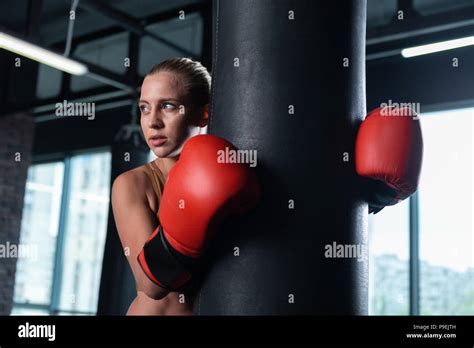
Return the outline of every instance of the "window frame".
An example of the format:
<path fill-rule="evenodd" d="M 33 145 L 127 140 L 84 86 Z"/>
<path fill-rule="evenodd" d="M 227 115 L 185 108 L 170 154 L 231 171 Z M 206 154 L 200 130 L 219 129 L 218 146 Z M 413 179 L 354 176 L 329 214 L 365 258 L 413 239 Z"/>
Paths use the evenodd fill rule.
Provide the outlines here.
<path fill-rule="evenodd" d="M 409 315 L 414 316 L 420 316 L 420 283 L 421 279 L 420 274 L 420 263 L 421 261 L 419 256 L 420 248 L 419 242 L 420 220 L 420 215 L 419 196 L 418 191 L 409 198 L 409 253 Z M 474 100 L 468 100 L 466 101 L 449 103 L 428 105 L 424 106 L 420 116 L 422 120 L 424 114 L 439 112 L 449 112 L 461 109 L 474 109 Z"/>
<path fill-rule="evenodd" d="M 51 292 L 49 304 L 41 304 L 13 301 L 13 308 L 30 309 L 44 310 L 48 312 L 48 315 L 57 315 L 60 313 L 65 313 L 69 315 L 96 315 L 96 312 L 89 312 L 77 310 L 66 310 L 60 308 L 60 301 L 62 280 L 63 258 L 65 243 L 68 208 L 71 186 L 71 163 L 73 157 L 81 155 L 88 155 L 102 153 L 112 153 L 111 145 L 89 149 L 58 153 L 44 156 L 33 157 L 30 166 L 44 164 L 63 162 L 64 168 L 60 207 L 60 211 L 57 236 L 56 241 L 53 269 L 53 276 Z"/>

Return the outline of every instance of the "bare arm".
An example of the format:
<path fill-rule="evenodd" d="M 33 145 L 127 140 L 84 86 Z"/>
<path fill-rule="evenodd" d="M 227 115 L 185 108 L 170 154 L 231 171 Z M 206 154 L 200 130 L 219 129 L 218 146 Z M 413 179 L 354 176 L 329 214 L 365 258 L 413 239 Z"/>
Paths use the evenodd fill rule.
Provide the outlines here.
<path fill-rule="evenodd" d="M 149 237 L 157 226 L 157 221 L 154 213 L 149 207 L 146 195 L 146 178 L 135 171 L 131 171 L 122 174 L 115 179 L 112 189 L 112 206 L 115 220 L 119 236 L 126 256 L 130 265 L 136 281 L 138 291 L 143 293 L 151 299 L 158 300 L 164 298 L 168 293 L 168 291 L 153 283 L 142 270 L 137 261 L 137 257 Z"/>

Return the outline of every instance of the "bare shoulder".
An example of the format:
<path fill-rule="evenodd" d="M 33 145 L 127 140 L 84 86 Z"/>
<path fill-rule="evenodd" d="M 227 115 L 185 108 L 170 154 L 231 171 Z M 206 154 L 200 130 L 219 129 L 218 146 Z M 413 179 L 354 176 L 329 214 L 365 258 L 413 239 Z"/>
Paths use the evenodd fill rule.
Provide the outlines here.
<path fill-rule="evenodd" d="M 136 168 L 132 169 L 121 174 L 114 180 L 112 187 L 112 196 L 137 196 L 140 192 L 143 197 L 148 186 L 148 179 L 145 170 L 145 166 L 141 166 Z"/>
<path fill-rule="evenodd" d="M 112 188 L 112 206 L 114 209 L 119 205 L 134 203 L 144 203 L 152 212 L 156 214 L 159 206 L 159 202 L 153 189 L 152 183 L 146 172 L 145 165 L 141 166 L 120 174 L 114 181 Z"/>

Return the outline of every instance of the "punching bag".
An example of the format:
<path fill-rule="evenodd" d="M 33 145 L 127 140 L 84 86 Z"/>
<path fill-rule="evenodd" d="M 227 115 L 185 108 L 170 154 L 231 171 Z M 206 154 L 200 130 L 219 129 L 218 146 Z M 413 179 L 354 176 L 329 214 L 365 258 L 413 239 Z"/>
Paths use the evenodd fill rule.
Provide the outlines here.
<path fill-rule="evenodd" d="M 338 257 L 332 248 L 339 245 L 367 249 L 367 204 L 362 200 L 357 176 L 354 169 L 354 146 L 356 131 L 365 114 L 365 36 L 366 2 L 362 0 L 334 1 L 292 0 L 227 0 L 213 2 L 214 24 L 211 114 L 208 132 L 228 139 L 241 150 L 257 151 L 256 171 L 262 186 L 262 198 L 256 209 L 246 216 L 228 220 L 221 227 L 208 255 L 194 309 L 196 315 L 237 315 L 320 314 L 365 315 L 368 309 L 368 262 L 366 258 Z"/>

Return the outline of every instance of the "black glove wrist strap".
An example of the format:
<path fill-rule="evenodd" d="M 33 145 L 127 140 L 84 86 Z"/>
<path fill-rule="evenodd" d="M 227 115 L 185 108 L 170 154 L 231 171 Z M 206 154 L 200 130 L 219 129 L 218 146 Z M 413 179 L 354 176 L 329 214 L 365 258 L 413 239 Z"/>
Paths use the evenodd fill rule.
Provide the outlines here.
<path fill-rule="evenodd" d="M 178 253 L 169 243 L 166 239 L 161 226 L 158 226 L 159 230 L 156 236 L 145 244 L 142 251 L 148 268 L 153 276 L 161 284 L 156 284 L 170 291 L 176 291 L 189 281 L 192 275 L 197 260 Z M 149 276 L 145 270 L 145 273 L 152 281 L 157 283 Z M 142 268 L 144 266 L 139 262 Z"/>

